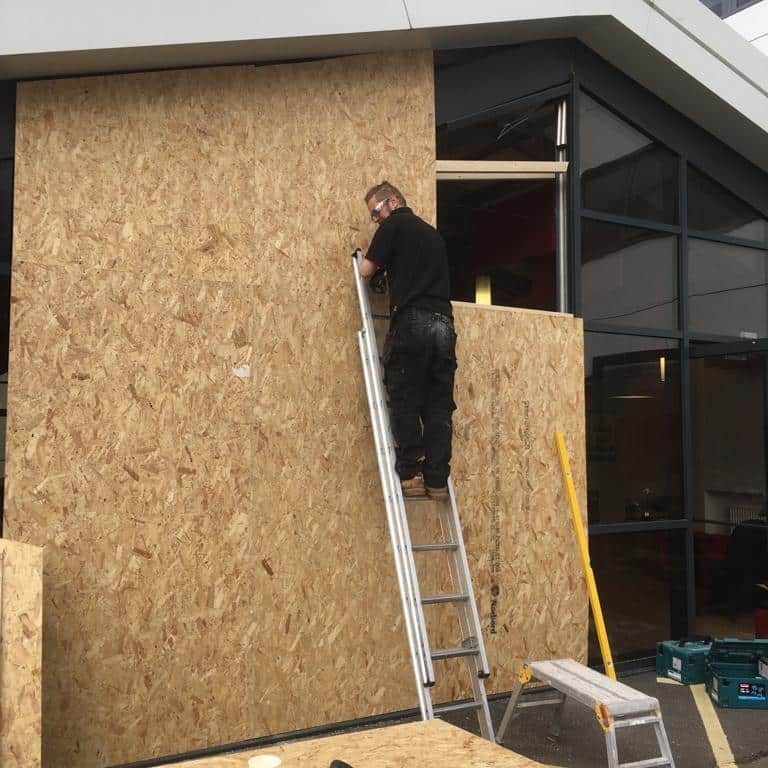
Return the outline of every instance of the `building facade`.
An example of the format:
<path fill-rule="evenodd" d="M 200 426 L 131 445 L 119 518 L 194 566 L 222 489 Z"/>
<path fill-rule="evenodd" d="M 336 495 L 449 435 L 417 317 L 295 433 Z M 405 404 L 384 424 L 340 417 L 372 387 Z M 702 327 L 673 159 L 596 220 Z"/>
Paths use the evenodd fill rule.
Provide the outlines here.
<path fill-rule="evenodd" d="M 455 301 L 573 314 L 583 319 L 587 490 L 591 553 L 615 657 L 624 664 L 646 663 L 657 640 L 695 633 L 750 636 L 765 615 L 768 573 L 768 456 L 768 79 L 762 32 L 743 41 L 737 34 L 741 17 L 765 18 L 767 3 L 710 5 L 734 30 L 696 1 L 658 2 L 518 3 L 513 13 L 491 2 L 442 4 L 414 1 L 381 4 L 378 18 L 358 4 L 340 1 L 333 19 L 300 0 L 254 8 L 236 3 L 212 16 L 172 3 L 111 7 L 82 0 L 77 14 L 37 1 L 9 11 L 0 38 L 0 314 L 0 361 L 7 386 L 13 266 L 13 226 L 29 212 L 14 208 L 17 94 L 31 81 L 187 68 L 191 84 L 198 66 L 203 89 L 208 68 L 372 54 L 371 90 L 408 93 L 407 73 L 399 61 L 395 87 L 388 80 L 390 58 L 410 49 L 433 50 L 432 78 L 419 71 L 418 88 L 433 89 L 435 176 L 419 183 L 434 184 L 436 220 L 448 243 Z M 565 181 L 535 178 L 457 179 L 441 175 L 441 162 L 562 161 L 570 163 Z M 378 124 L 385 145 L 389 134 L 413 136 L 402 98 L 391 101 L 398 126 Z M 319 77 L 305 81 L 304 91 L 345 100 L 343 86 Z M 498 338 L 497 346 L 515 351 L 516 338 Z M 347 119 L 366 121 L 350 102 Z M 600 662 L 596 643 L 590 643 L 590 662 Z M 417 198 L 428 204 L 429 194 L 418 186 Z M 385 150 L 376 168 L 387 169 Z"/>

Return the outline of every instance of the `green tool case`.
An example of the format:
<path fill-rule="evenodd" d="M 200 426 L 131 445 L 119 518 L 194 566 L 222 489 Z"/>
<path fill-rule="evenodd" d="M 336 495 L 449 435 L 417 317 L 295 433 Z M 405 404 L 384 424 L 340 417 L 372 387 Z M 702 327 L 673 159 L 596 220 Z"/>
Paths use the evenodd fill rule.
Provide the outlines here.
<path fill-rule="evenodd" d="M 695 639 L 669 640 L 656 643 L 656 671 L 659 676 L 670 678 L 684 684 L 705 683 L 705 662 L 710 650 L 711 638 L 693 638 Z"/>
<path fill-rule="evenodd" d="M 764 660 L 768 655 L 768 640 L 745 640 L 727 638 L 714 640 L 706 664 L 706 690 L 719 706 L 725 708 L 743 708 L 768 709 L 768 679 L 759 673 L 767 671 Z"/>

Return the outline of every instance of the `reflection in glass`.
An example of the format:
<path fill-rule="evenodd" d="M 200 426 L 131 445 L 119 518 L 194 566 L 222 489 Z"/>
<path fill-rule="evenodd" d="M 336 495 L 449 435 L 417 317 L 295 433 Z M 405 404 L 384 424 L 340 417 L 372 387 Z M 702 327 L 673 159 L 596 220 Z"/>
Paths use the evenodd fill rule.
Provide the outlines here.
<path fill-rule="evenodd" d="M 766 428 L 765 397 L 767 356 L 764 352 L 692 359 L 690 363 L 691 387 L 692 477 L 691 500 L 695 522 L 694 543 L 697 618 L 696 633 L 724 636 L 752 637 L 761 620 L 768 621 L 768 527 L 766 523 Z"/>
<path fill-rule="evenodd" d="M 693 167 L 688 165 L 688 228 L 714 234 L 722 234 L 768 244 L 768 220 L 757 211 L 716 182 Z"/>
<path fill-rule="evenodd" d="M 580 125 L 580 154 L 583 207 L 629 217 L 671 224 L 678 222 L 678 160 L 675 155 L 632 127 L 582 92 L 579 99 Z"/>
<path fill-rule="evenodd" d="M 555 142 L 557 108 L 561 98 L 542 103 L 520 107 L 513 104 L 507 107 L 497 108 L 473 117 L 437 126 L 437 159 L 512 161 L 553 161 L 557 160 Z"/>
<path fill-rule="evenodd" d="M 678 327 L 677 237 L 666 233 L 584 219 L 582 223 L 582 288 L 583 314 L 586 319 L 606 321 L 616 324 L 643 327 L 674 329 Z"/>
<path fill-rule="evenodd" d="M 609 642 L 614 660 L 653 655 L 656 642 L 661 639 L 681 637 L 688 634 L 686 630 L 684 533 L 678 530 L 641 533 L 597 535 L 590 536 L 590 555 L 603 610 Z M 590 621 L 589 664 L 600 664 L 602 660 L 594 628 Z"/>
<path fill-rule="evenodd" d="M 490 304 L 550 310 L 555 309 L 555 265 L 556 243 L 554 182 L 550 180 L 512 180 L 508 181 L 444 181 L 437 184 L 437 217 L 438 227 L 446 241 L 451 269 L 451 291 L 453 300 L 475 302 L 479 286 L 490 286 Z"/>
<path fill-rule="evenodd" d="M 768 337 L 768 251 L 689 238 L 688 292 L 689 296 L 689 323 L 691 331 L 724 335 L 754 334 L 758 337 Z"/>
<path fill-rule="evenodd" d="M 588 506 L 590 523 L 609 523 L 651 521 L 683 517 L 681 470 L 681 422 L 679 348 L 675 340 L 596 333 L 585 333 L 585 352 Z"/>

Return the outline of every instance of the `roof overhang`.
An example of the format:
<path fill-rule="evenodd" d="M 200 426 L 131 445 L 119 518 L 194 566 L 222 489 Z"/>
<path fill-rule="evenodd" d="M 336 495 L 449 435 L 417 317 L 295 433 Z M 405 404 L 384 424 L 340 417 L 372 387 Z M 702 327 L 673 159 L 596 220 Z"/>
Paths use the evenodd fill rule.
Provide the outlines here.
<path fill-rule="evenodd" d="M 334 0 L 332 16 L 327 6 L 304 0 L 232 0 L 221 7 L 191 0 L 136 0 L 129 8 L 117 0 L 77 0 L 64 4 L 52 4 L 46 0 L 30 0 L 3 9 L 4 23 L 0 35 L 0 78 L 24 79 L 183 67 L 290 60 L 414 48 L 444 48 L 518 43 L 565 37 L 576 37 L 606 60 L 763 169 L 768 171 L 768 59 L 696 0 L 523 0 L 513 3 L 503 0 L 442 0 L 378 0 L 375 11 L 356 0 Z"/>

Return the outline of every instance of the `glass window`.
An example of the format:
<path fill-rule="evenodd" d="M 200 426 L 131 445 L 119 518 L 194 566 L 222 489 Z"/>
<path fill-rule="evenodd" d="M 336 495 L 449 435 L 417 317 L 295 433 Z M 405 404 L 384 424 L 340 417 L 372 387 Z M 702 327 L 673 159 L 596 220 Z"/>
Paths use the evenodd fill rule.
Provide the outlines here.
<path fill-rule="evenodd" d="M 555 142 L 557 108 L 562 99 L 558 98 L 547 102 L 523 107 L 512 105 L 492 110 L 473 117 L 437 126 L 437 155 L 438 159 L 506 161 L 553 161 L 557 160 Z"/>
<path fill-rule="evenodd" d="M 451 293 L 454 300 L 475 302 L 479 291 L 490 292 L 490 304 L 550 310 L 555 310 L 555 257 L 556 251 L 555 186 L 552 180 L 502 180 L 498 181 L 445 181 L 437 183 L 437 215 L 438 227 L 446 241 L 451 270 Z"/>
<path fill-rule="evenodd" d="M 689 238 L 689 270 L 688 281 L 690 329 L 695 332 L 736 336 L 747 334 L 768 337 L 768 251 Z"/>
<path fill-rule="evenodd" d="M 658 145 L 582 92 L 579 101 L 582 204 L 584 208 L 608 212 L 618 215 L 671 224 L 678 223 L 678 159 L 673 153 Z"/>
<path fill-rule="evenodd" d="M 768 583 L 768 526 L 766 520 L 766 419 L 765 399 L 768 353 L 757 352 L 697 358 L 690 360 L 691 398 L 692 470 L 691 503 L 695 522 L 694 533 L 697 633 L 718 636 L 754 636 L 758 611 L 768 608 L 768 594 L 759 584 Z M 763 619 L 768 620 L 768 609 Z"/>
<path fill-rule="evenodd" d="M 590 556 L 600 597 L 612 654 L 616 661 L 655 654 L 656 642 L 661 639 L 681 637 L 688 634 L 686 626 L 684 532 L 679 530 L 590 536 Z M 589 664 L 600 664 L 602 660 L 593 623 L 590 623 Z"/>
<path fill-rule="evenodd" d="M 610 523 L 650 521 L 683 517 L 681 470 L 681 421 L 679 347 L 675 340 L 589 332 L 585 334 L 585 353 L 588 507 L 590 523 Z"/>
<path fill-rule="evenodd" d="M 642 327 L 675 329 L 679 326 L 678 309 L 678 239 L 675 235 L 638 228 L 582 219 L 582 290 L 583 312 L 585 319 L 606 321 L 616 324 Z"/>
<path fill-rule="evenodd" d="M 716 182 L 689 164 L 688 169 L 688 228 L 714 234 L 721 234 L 760 242 L 768 244 L 768 220 L 757 211 Z"/>

